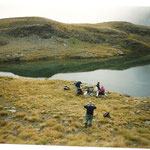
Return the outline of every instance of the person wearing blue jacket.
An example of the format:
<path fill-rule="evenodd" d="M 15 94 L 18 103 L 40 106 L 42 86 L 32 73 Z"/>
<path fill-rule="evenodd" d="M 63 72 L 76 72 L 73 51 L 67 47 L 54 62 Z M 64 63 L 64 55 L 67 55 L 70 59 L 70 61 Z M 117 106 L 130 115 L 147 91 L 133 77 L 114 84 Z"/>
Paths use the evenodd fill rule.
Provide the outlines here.
<path fill-rule="evenodd" d="M 95 108 L 96 110 L 96 106 L 93 104 L 92 103 L 90 100 L 89 104 L 84 106 L 84 108 L 86 108 L 85 122 L 85 126 L 87 129 L 88 122 L 89 120 L 89 126 L 92 126 L 92 122 L 94 111 Z"/>
<path fill-rule="evenodd" d="M 74 83 L 76 90 L 76 95 L 77 97 L 79 93 L 79 89 L 81 93 L 82 91 L 80 86 L 82 83 L 83 82 L 79 81 L 75 83 Z"/>

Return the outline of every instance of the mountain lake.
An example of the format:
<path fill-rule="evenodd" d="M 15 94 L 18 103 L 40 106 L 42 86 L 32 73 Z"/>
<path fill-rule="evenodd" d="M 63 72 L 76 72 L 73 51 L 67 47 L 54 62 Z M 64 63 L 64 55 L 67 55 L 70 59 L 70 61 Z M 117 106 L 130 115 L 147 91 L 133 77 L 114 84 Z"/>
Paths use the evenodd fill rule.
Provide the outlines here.
<path fill-rule="evenodd" d="M 145 66 L 134 67 L 124 70 L 115 70 L 101 69 L 93 71 L 83 72 L 65 73 L 61 73 L 55 74 L 50 77 L 47 78 L 50 79 L 58 79 L 76 81 L 82 81 L 83 83 L 87 83 L 95 85 L 99 81 L 101 86 L 103 85 L 106 90 L 106 91 L 117 92 L 131 96 L 136 97 L 150 97 L 150 65 L 143 65 Z M 0 76 L 21 77 L 10 72 L 0 72 Z M 44 79 L 44 76 L 43 78 L 37 77 L 35 78 Z"/>

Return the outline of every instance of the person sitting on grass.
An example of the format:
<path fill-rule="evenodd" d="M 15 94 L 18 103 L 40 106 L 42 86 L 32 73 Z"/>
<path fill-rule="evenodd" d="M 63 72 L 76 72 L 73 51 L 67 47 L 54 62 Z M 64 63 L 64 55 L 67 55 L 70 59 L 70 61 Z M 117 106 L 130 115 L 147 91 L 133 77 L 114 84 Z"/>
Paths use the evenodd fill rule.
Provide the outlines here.
<path fill-rule="evenodd" d="M 99 91 L 99 95 L 105 95 L 105 90 L 103 86 L 102 86 Z"/>
<path fill-rule="evenodd" d="M 98 81 L 96 86 L 99 91 L 100 89 L 100 81 L 99 83 Z"/>
<path fill-rule="evenodd" d="M 92 103 L 90 100 L 89 104 L 84 106 L 84 108 L 88 109 L 86 110 L 85 121 L 85 126 L 87 129 L 88 122 L 89 120 L 89 126 L 92 126 L 92 122 L 94 111 L 95 108 L 96 110 L 96 106 L 93 104 Z"/>

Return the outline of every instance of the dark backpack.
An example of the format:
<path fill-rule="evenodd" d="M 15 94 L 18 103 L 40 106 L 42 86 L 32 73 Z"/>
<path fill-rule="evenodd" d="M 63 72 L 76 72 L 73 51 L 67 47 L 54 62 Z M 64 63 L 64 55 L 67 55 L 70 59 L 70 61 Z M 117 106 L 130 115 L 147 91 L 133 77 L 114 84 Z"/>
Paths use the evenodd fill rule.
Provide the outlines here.
<path fill-rule="evenodd" d="M 110 113 L 108 112 L 103 115 L 104 117 L 105 119 L 105 117 L 110 118 L 111 118 L 110 115 Z"/>
<path fill-rule="evenodd" d="M 68 86 L 64 86 L 64 90 L 70 90 L 70 88 Z"/>

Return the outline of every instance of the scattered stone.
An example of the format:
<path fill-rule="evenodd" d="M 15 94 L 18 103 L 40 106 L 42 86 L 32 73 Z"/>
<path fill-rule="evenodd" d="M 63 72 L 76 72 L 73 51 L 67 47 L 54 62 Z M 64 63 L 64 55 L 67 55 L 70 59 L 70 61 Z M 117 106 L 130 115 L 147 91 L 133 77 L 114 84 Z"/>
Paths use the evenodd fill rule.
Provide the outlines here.
<path fill-rule="evenodd" d="M 125 100 L 126 103 L 128 103 L 128 100 Z"/>
<path fill-rule="evenodd" d="M 136 130 L 136 127 L 132 127 L 132 130 Z"/>
<path fill-rule="evenodd" d="M 12 109 L 7 111 L 10 111 L 8 112 L 14 113 L 17 111 Z"/>
<path fill-rule="evenodd" d="M 132 111 L 129 112 L 133 115 L 136 114 Z"/>
<path fill-rule="evenodd" d="M 146 124 L 150 125 L 150 121 L 145 121 Z"/>
<path fill-rule="evenodd" d="M 118 50 L 119 55 L 123 55 L 125 53 L 121 50 Z"/>
<path fill-rule="evenodd" d="M 90 93 L 90 96 L 95 96 L 95 94 L 94 93 Z"/>
<path fill-rule="evenodd" d="M 147 103 L 149 101 L 144 101 L 144 103 Z"/>
<path fill-rule="evenodd" d="M 38 131 L 40 131 L 40 128 L 34 128 Z"/>
<path fill-rule="evenodd" d="M 80 129 L 75 129 L 76 134 L 79 130 Z"/>
<path fill-rule="evenodd" d="M 84 84 L 80 86 L 84 89 L 91 88 L 93 89 L 93 85 L 89 84 Z"/>
<path fill-rule="evenodd" d="M 141 110 L 137 110 L 136 112 L 137 114 L 141 113 Z"/>
<path fill-rule="evenodd" d="M 140 103 L 139 99 L 137 102 L 136 100 L 136 104 L 140 104 Z"/>
<path fill-rule="evenodd" d="M 19 135 L 17 134 L 19 133 L 15 130 L 11 132 L 13 133 L 12 134 L 15 136 Z"/>
<path fill-rule="evenodd" d="M 59 118 L 60 116 L 56 114 L 51 116 L 54 118 Z"/>
<path fill-rule="evenodd" d="M 64 124 L 68 125 L 70 123 L 67 121 L 65 121 Z"/>
<path fill-rule="evenodd" d="M 4 109 L 8 110 L 9 109 L 11 108 L 9 107 L 4 107 Z"/>
<path fill-rule="evenodd" d="M 8 117 L 4 119 L 9 122 L 13 120 L 12 119 L 11 117 Z"/>
<path fill-rule="evenodd" d="M 49 98 L 49 97 L 44 95 L 43 97 L 45 98 Z"/>

